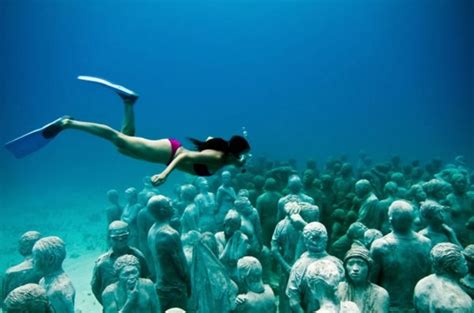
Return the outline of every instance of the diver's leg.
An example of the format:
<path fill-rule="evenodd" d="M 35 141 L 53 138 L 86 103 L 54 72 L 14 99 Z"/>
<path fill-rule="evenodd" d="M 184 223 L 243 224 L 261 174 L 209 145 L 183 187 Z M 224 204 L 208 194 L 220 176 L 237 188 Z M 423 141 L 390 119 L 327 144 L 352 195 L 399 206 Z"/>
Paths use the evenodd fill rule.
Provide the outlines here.
<path fill-rule="evenodd" d="M 122 127 L 121 132 L 126 135 L 130 136 L 134 136 L 135 134 L 135 123 L 134 108 L 133 108 L 135 100 L 125 99 L 124 100 L 124 118 Z"/>

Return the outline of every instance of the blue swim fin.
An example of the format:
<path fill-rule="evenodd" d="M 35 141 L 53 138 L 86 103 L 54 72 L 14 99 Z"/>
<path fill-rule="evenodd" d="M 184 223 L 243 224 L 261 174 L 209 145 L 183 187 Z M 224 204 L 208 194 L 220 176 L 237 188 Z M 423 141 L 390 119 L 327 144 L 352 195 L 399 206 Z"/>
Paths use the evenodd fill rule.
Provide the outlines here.
<path fill-rule="evenodd" d="M 111 82 L 101 78 L 89 76 L 78 76 L 77 78 L 80 80 L 99 84 L 107 87 L 110 88 L 116 92 L 123 100 L 132 102 L 133 103 L 138 99 L 139 95 L 133 91 L 124 87 L 120 85 L 115 84 Z"/>
<path fill-rule="evenodd" d="M 34 130 L 11 141 L 5 144 L 5 148 L 11 152 L 16 158 L 22 158 L 42 148 L 48 143 L 63 129 L 61 121 L 66 118 L 71 118 L 68 116 L 64 116 L 38 129 Z"/>

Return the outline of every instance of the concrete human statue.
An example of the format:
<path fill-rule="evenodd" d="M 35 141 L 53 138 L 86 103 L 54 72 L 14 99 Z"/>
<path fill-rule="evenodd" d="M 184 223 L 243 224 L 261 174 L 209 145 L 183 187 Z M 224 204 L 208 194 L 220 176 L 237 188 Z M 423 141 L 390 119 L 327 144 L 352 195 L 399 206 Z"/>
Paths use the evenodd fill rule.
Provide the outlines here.
<path fill-rule="evenodd" d="M 364 235 L 368 228 L 363 224 L 359 222 L 355 222 L 350 225 L 345 235 L 342 236 L 336 241 L 332 244 L 329 251 L 334 256 L 342 260 L 347 252 L 351 249 L 351 247 L 355 242 L 362 246 L 364 245 Z"/>
<path fill-rule="evenodd" d="M 463 289 L 466 293 L 468 293 L 472 300 L 473 298 L 474 300 L 474 244 L 471 244 L 464 249 L 463 254 L 466 260 L 468 268 L 468 273 L 460 280 L 460 284 Z"/>
<path fill-rule="evenodd" d="M 238 197 L 234 202 L 234 206 L 235 210 L 239 213 L 242 221 L 241 228 L 242 233 L 246 235 L 249 241 L 250 246 L 248 251 L 251 255 L 255 256 L 259 255 L 261 251 L 263 246 L 262 241 L 262 231 L 261 227 L 260 218 L 256 209 L 252 205 L 250 201 L 247 197 Z"/>
<path fill-rule="evenodd" d="M 388 181 L 384 186 L 383 191 L 385 198 L 377 202 L 377 211 L 381 213 L 382 218 L 382 222 L 380 230 L 386 235 L 390 231 L 390 226 L 388 222 L 388 208 L 394 201 L 398 199 L 397 193 L 398 191 L 398 185 L 392 181 Z"/>
<path fill-rule="evenodd" d="M 203 177 L 196 178 L 196 184 L 199 191 L 197 196 L 195 197 L 194 202 L 199 212 L 200 217 L 199 220 L 199 228 L 202 233 L 208 231 L 215 232 L 216 230 L 216 220 L 217 206 L 214 193 L 209 191 L 209 185 L 207 179 Z"/>
<path fill-rule="evenodd" d="M 363 242 L 365 247 L 366 247 L 369 251 L 372 245 L 372 244 L 375 240 L 383 237 L 383 233 L 379 230 L 375 229 L 367 229 L 364 234 L 364 237 Z"/>
<path fill-rule="evenodd" d="M 264 193 L 259 196 L 256 201 L 256 208 L 259 214 L 261 223 L 262 231 L 263 244 L 269 247 L 271 241 L 273 232 L 277 223 L 278 202 L 282 195 L 277 191 L 277 182 L 272 178 L 266 178 L 264 185 Z"/>
<path fill-rule="evenodd" d="M 237 261 L 242 257 L 248 254 L 250 246 L 248 238 L 240 229 L 241 228 L 242 220 L 240 214 L 234 210 L 230 210 L 227 214 L 224 220 L 224 230 L 215 234 L 215 237 L 218 243 L 219 259 L 227 269 L 230 276 L 234 279 L 237 277 L 236 270 Z"/>
<path fill-rule="evenodd" d="M 437 202 L 432 200 L 427 200 L 422 202 L 420 208 L 420 214 L 422 219 L 428 226 L 417 233 L 420 234 L 430 239 L 432 247 L 442 242 L 450 242 L 461 246 L 453 229 L 446 224 L 447 216 L 449 213 L 447 207 L 441 205 Z"/>
<path fill-rule="evenodd" d="M 107 286 L 117 281 L 114 269 L 114 264 L 117 258 L 125 254 L 134 255 L 140 262 L 140 275 L 142 278 L 146 278 L 150 277 L 150 272 L 147 265 L 147 262 L 142 252 L 136 248 L 130 246 L 128 242 L 129 236 L 129 231 L 128 224 L 122 221 L 114 221 L 109 225 L 108 232 L 109 241 L 111 246 L 107 252 L 98 257 L 95 263 L 92 276 L 91 285 L 92 292 L 99 303 L 102 303 L 102 294 Z"/>
<path fill-rule="evenodd" d="M 400 172 L 395 172 L 391 174 L 390 179 L 392 182 L 396 183 L 397 187 L 396 197 L 403 199 L 405 199 L 408 191 L 406 187 L 407 187 L 407 184 L 406 179 L 404 174 Z"/>
<path fill-rule="evenodd" d="M 448 195 L 446 199 L 450 209 L 450 218 L 452 222 L 452 226 L 458 237 L 461 244 L 466 245 L 473 243 L 474 237 L 473 232 L 468 230 L 466 226 L 466 221 L 474 215 L 474 191 L 468 191 L 469 183 L 467 176 L 461 173 L 457 173 L 452 176 L 452 184 L 453 192 Z"/>
<path fill-rule="evenodd" d="M 52 307 L 48 298 L 46 294 L 46 290 L 42 287 L 37 284 L 29 283 L 18 287 L 11 291 L 5 299 L 3 306 L 3 313 L 56 313 Z"/>
<path fill-rule="evenodd" d="M 152 256 L 156 274 L 156 289 L 160 302 L 161 307 L 163 311 L 174 307 L 178 307 L 186 310 L 188 297 L 191 293 L 190 278 L 188 268 L 179 233 L 175 229 L 170 226 L 170 220 L 173 214 L 173 207 L 170 199 L 161 195 L 157 195 L 150 199 L 147 207 L 152 216 L 155 218 L 155 223 L 151 228 L 148 235 L 148 243 Z"/>
<path fill-rule="evenodd" d="M 151 252 L 150 252 L 147 241 L 149 229 L 151 228 L 154 223 L 154 219 L 149 212 L 147 208 L 148 200 L 157 194 L 151 191 L 146 194 L 139 197 L 141 209 L 140 210 L 137 217 L 138 239 L 138 248 L 143 254 L 147 262 L 148 266 L 147 266 L 150 273 L 150 279 L 154 281 L 156 275 L 154 266 L 151 264 L 152 262 Z"/>
<path fill-rule="evenodd" d="M 341 301 L 337 293 L 337 287 L 344 279 L 344 272 L 341 272 L 337 265 L 333 262 L 326 259 L 315 261 L 308 266 L 305 276 L 305 280 L 310 294 L 314 301 L 318 303 L 318 308 L 309 312 L 322 313 L 362 313 L 354 302 L 346 301 Z"/>
<path fill-rule="evenodd" d="M 353 166 L 349 163 L 344 163 L 341 168 L 340 172 L 340 176 L 334 180 L 333 188 L 335 191 L 336 201 L 339 202 L 343 200 L 346 194 L 351 193 L 354 189 L 354 184 L 357 182 L 353 176 Z"/>
<path fill-rule="evenodd" d="M 233 204 L 237 196 L 236 192 L 232 185 L 232 174 L 228 171 L 223 171 L 221 175 L 221 184 L 218 188 L 216 194 L 216 203 L 218 212 L 216 218 L 218 224 L 222 225 L 224 218 L 227 213 L 233 206 Z"/>
<path fill-rule="evenodd" d="M 102 294 L 104 313 L 159 313 L 161 310 L 155 288 L 153 282 L 146 278 L 140 278 L 140 262 L 135 256 L 126 254 L 119 257 L 114 263 L 114 271 L 119 280 L 109 285 Z"/>
<path fill-rule="evenodd" d="M 181 229 L 182 233 L 186 233 L 192 230 L 200 231 L 200 227 L 199 222 L 200 218 L 200 214 L 199 210 L 195 204 L 194 199 L 198 193 L 197 189 L 194 185 L 190 184 L 182 185 L 181 192 L 181 198 L 185 207 L 185 208 L 181 217 Z"/>
<path fill-rule="evenodd" d="M 127 223 L 129 228 L 129 244 L 134 247 L 138 247 L 138 232 L 137 217 L 140 210 L 141 206 L 138 202 L 138 193 L 135 187 L 130 187 L 125 190 L 126 204 L 123 209 L 122 215 L 121 216 L 121 220 Z"/>
<path fill-rule="evenodd" d="M 356 303 L 361 312 L 366 312 L 389 313 L 389 296 L 387 291 L 381 287 L 374 284 L 369 281 L 369 275 L 372 264 L 372 260 L 369 255 L 369 251 L 364 248 L 357 247 L 348 251 L 344 258 L 344 262 L 346 281 L 340 283 L 338 287 L 338 295 L 341 301 L 350 301 Z"/>
<path fill-rule="evenodd" d="M 4 274 L 2 286 L 2 292 L 0 302 L 7 296 L 9 292 L 18 287 L 28 283 L 38 283 L 42 276 L 34 268 L 32 256 L 32 249 L 35 243 L 40 239 L 41 235 L 38 231 L 28 231 L 21 236 L 18 243 L 18 251 L 24 258 L 22 262 L 7 269 Z"/>
<path fill-rule="evenodd" d="M 285 290 L 292 267 L 295 261 L 297 246 L 300 240 L 301 234 L 299 226 L 294 223 L 290 216 L 293 213 L 292 206 L 295 202 L 290 202 L 285 205 L 286 217 L 277 224 L 273 233 L 271 247 L 272 254 L 280 268 L 279 293 L 279 303 L 278 308 L 280 313 L 289 313 L 290 311 L 289 300 Z"/>
<path fill-rule="evenodd" d="M 431 241 L 427 238 L 414 232 L 412 228 L 414 216 L 413 207 L 409 202 L 402 200 L 397 200 L 390 205 L 388 215 L 392 230 L 390 233 L 372 243 L 370 253 L 374 263 L 372 274 L 372 282 L 386 289 L 390 296 L 390 310 L 399 310 L 409 312 L 413 311 L 413 291 L 416 284 L 420 279 L 426 276 L 430 273 L 430 259 Z"/>
<path fill-rule="evenodd" d="M 423 313 L 435 312 L 446 313 L 450 312 L 463 313 L 470 313 L 474 311 L 474 306 L 471 298 L 460 286 L 459 281 L 468 271 L 466 261 L 462 253 L 462 248 L 457 245 L 450 243 L 438 243 L 431 251 L 431 256 L 434 273 L 420 280 L 416 285 L 414 292 L 414 303 L 416 312 Z"/>
<path fill-rule="evenodd" d="M 238 295 L 236 299 L 236 312 L 249 313 L 257 312 L 274 313 L 276 312 L 276 300 L 273 291 L 269 285 L 263 284 L 262 277 L 262 266 L 256 258 L 251 256 L 246 256 L 238 260 L 237 267 L 238 279 L 240 283 L 239 285 L 243 287 L 243 292 Z"/>
<path fill-rule="evenodd" d="M 378 202 L 378 198 L 372 191 L 372 187 L 370 182 L 366 179 L 362 179 L 357 181 L 355 185 L 355 192 L 360 204 L 358 211 L 358 217 L 357 221 L 362 223 L 369 228 L 381 229 L 384 220 L 383 215 L 379 210 L 377 206 Z"/>
<path fill-rule="evenodd" d="M 62 265 L 66 255 L 65 244 L 61 238 L 54 236 L 50 236 L 38 240 L 33 247 L 33 260 L 35 268 L 43 277 L 38 284 L 46 290 L 46 294 L 55 312 L 74 313 L 75 299 L 75 290 L 69 277 L 64 271 Z"/>
<path fill-rule="evenodd" d="M 303 192 L 307 195 L 313 198 L 314 202 L 320 204 L 324 195 L 315 183 L 316 176 L 314 170 L 310 169 L 305 169 L 302 176 Z"/>
<path fill-rule="evenodd" d="M 303 193 L 303 185 L 301 180 L 298 175 L 291 175 L 288 179 L 288 184 L 287 186 L 289 193 L 288 195 L 281 198 L 278 202 L 278 215 L 277 219 L 279 221 L 285 217 L 286 215 L 284 208 L 284 205 L 288 202 L 293 201 L 302 202 L 306 202 L 314 205 L 314 199 L 309 196 Z"/>
<path fill-rule="evenodd" d="M 451 185 L 447 182 L 443 180 L 435 178 L 423 183 L 422 186 L 427 196 L 427 199 L 432 200 L 438 202 L 443 205 L 446 204 L 446 198 L 451 191 L 452 189 Z"/>
<path fill-rule="evenodd" d="M 108 207 L 106 209 L 107 226 L 112 222 L 116 220 L 120 220 L 123 212 L 123 208 L 119 202 L 119 194 L 117 190 L 113 189 L 112 189 L 107 192 L 107 198 L 111 205 Z"/>
<path fill-rule="evenodd" d="M 307 251 L 301 255 L 291 268 L 291 270 L 286 291 L 286 295 L 288 296 L 291 309 L 291 311 L 299 313 L 304 312 L 314 312 L 319 306 L 316 300 L 310 294 L 304 278 L 308 266 L 315 261 L 320 260 L 327 260 L 334 263 L 341 275 L 344 276 L 344 270 L 342 261 L 328 254 L 326 250 L 328 238 L 327 232 L 325 226 L 318 222 L 311 222 L 304 227 L 303 232 L 303 240 L 306 247 Z"/>

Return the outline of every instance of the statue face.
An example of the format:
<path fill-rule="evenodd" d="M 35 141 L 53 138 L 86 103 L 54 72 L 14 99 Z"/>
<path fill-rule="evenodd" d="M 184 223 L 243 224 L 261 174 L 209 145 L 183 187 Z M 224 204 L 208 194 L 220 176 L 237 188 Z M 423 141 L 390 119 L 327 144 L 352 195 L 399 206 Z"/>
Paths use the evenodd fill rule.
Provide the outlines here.
<path fill-rule="evenodd" d="M 33 254 L 33 265 L 36 271 L 37 271 L 40 273 L 44 273 L 50 266 L 48 265 L 50 265 L 47 261 L 47 257 L 36 251 L 34 251 Z"/>
<path fill-rule="evenodd" d="M 226 236 L 232 236 L 239 228 L 240 230 L 240 226 L 238 222 L 231 219 L 228 219 L 224 221 L 224 232 Z"/>
<path fill-rule="evenodd" d="M 459 258 L 453 262 L 453 272 L 459 276 L 457 277 L 463 277 L 467 274 L 469 270 L 467 264 L 467 263 L 464 257 L 461 257 Z"/>
<path fill-rule="evenodd" d="M 110 239 L 110 243 L 113 250 L 122 250 L 128 246 L 128 241 L 129 235 L 123 234 L 125 235 L 115 236 L 111 236 Z"/>
<path fill-rule="evenodd" d="M 127 288 L 132 289 L 135 287 L 137 282 L 139 278 L 139 274 L 140 274 L 136 266 L 126 266 L 120 271 L 119 278 L 120 282 L 124 284 L 126 284 Z"/>
<path fill-rule="evenodd" d="M 222 184 L 225 185 L 229 185 L 231 181 L 231 174 L 228 172 L 224 172 L 222 175 Z"/>
<path fill-rule="evenodd" d="M 463 176 L 464 177 L 460 177 L 454 180 L 453 185 L 453 189 L 458 192 L 462 192 L 466 191 L 467 187 L 467 181 L 465 177 Z"/>
<path fill-rule="evenodd" d="M 366 262 L 362 259 L 358 257 L 353 257 L 346 261 L 346 271 L 349 277 L 352 281 L 355 284 L 359 284 L 367 282 L 368 274 L 368 266 Z"/>

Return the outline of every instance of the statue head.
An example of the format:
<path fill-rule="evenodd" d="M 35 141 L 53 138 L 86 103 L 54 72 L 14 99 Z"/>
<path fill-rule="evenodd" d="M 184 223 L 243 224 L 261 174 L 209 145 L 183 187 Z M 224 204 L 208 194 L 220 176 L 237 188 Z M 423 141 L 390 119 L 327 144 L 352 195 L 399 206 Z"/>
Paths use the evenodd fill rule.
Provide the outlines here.
<path fill-rule="evenodd" d="M 107 199 L 113 204 L 117 204 L 119 200 L 119 194 L 117 190 L 113 189 L 112 189 L 107 192 Z"/>
<path fill-rule="evenodd" d="M 325 174 L 321 176 L 321 180 L 322 188 L 327 190 L 331 188 L 333 183 L 333 180 L 331 176 L 327 174 Z"/>
<path fill-rule="evenodd" d="M 300 177 L 297 175 L 291 175 L 288 179 L 288 186 L 287 186 L 290 192 L 290 193 L 295 194 L 300 193 L 303 187 Z"/>
<path fill-rule="evenodd" d="M 188 203 L 192 202 L 198 193 L 198 191 L 196 187 L 194 185 L 190 184 L 186 184 L 181 187 L 181 192 L 180 190 L 181 195 L 181 199 L 187 203 Z"/>
<path fill-rule="evenodd" d="M 273 178 L 268 178 L 265 180 L 264 189 L 264 190 L 269 192 L 278 190 L 277 189 L 277 181 Z"/>
<path fill-rule="evenodd" d="M 362 180 L 358 180 L 355 185 L 355 191 L 356 195 L 360 198 L 363 198 L 368 195 L 372 188 L 370 183 L 369 180 L 365 179 L 360 179 Z"/>
<path fill-rule="evenodd" d="M 147 204 L 147 209 L 150 214 L 158 221 L 169 221 L 172 216 L 173 216 L 174 212 L 172 205 L 171 199 L 162 195 L 157 195 L 150 198 Z"/>
<path fill-rule="evenodd" d="M 388 181 L 384 186 L 384 193 L 387 197 L 388 196 L 394 197 L 396 194 L 398 190 L 398 184 L 393 181 Z"/>
<path fill-rule="evenodd" d="M 377 229 L 368 229 L 364 234 L 364 238 L 363 242 L 367 249 L 371 249 L 370 248 L 372 244 L 375 240 L 383 237 L 383 233 Z"/>
<path fill-rule="evenodd" d="M 240 229 L 242 221 L 240 215 L 237 211 L 233 210 L 229 210 L 224 219 L 224 232 L 227 237 L 229 237 L 233 235 L 236 231 Z"/>
<path fill-rule="evenodd" d="M 440 200 L 444 200 L 451 190 L 451 185 L 445 181 L 444 180 L 436 179 L 436 178 L 422 184 L 423 188 L 426 193 L 428 198 L 434 199 L 439 201 Z"/>
<path fill-rule="evenodd" d="M 209 184 L 206 178 L 202 177 L 198 177 L 197 179 L 196 177 L 195 183 L 201 193 L 203 192 L 207 192 L 209 189 Z"/>
<path fill-rule="evenodd" d="M 388 212 L 389 221 L 392 227 L 394 233 L 405 233 L 411 231 L 414 218 L 414 210 L 412 205 L 408 202 L 404 200 L 397 200 L 392 203 L 389 207 Z"/>
<path fill-rule="evenodd" d="M 341 168 L 341 170 L 340 172 L 343 177 L 350 177 L 352 175 L 353 169 L 352 165 L 349 163 L 344 163 Z"/>
<path fill-rule="evenodd" d="M 404 186 L 405 184 L 405 177 L 403 173 L 399 172 L 395 172 L 390 176 L 390 180 L 394 182 L 399 186 Z"/>
<path fill-rule="evenodd" d="M 327 231 L 325 227 L 322 223 L 316 222 L 311 222 L 306 225 L 303 230 L 303 237 L 304 243 L 309 253 L 320 253 L 325 252 L 327 246 L 328 236 Z"/>
<path fill-rule="evenodd" d="M 237 265 L 237 271 L 239 280 L 248 290 L 259 293 L 263 292 L 264 288 L 262 280 L 262 267 L 259 261 L 254 257 L 250 256 L 246 256 L 238 260 Z"/>
<path fill-rule="evenodd" d="M 308 267 L 305 274 L 306 281 L 312 295 L 317 301 L 323 298 L 327 298 L 332 300 L 337 301 L 336 290 L 339 283 L 343 281 L 344 277 L 344 272 L 340 270 L 336 264 L 332 261 L 327 259 L 322 259 L 311 263 Z"/>
<path fill-rule="evenodd" d="M 61 238 L 55 236 L 51 236 L 40 239 L 34 244 L 33 249 L 33 263 L 36 270 L 45 276 L 49 274 L 57 271 L 62 269 L 62 264 L 66 256 L 65 244 Z"/>
<path fill-rule="evenodd" d="M 432 200 L 427 200 L 422 202 L 420 208 L 420 214 L 423 219 L 430 225 L 436 226 L 440 226 L 446 221 L 447 213 L 446 208 L 437 202 Z"/>
<path fill-rule="evenodd" d="M 462 248 L 457 245 L 451 243 L 443 242 L 445 243 L 440 243 L 434 246 L 431 251 L 431 257 L 433 270 L 435 274 L 440 275 L 447 275 L 452 276 L 457 278 L 461 278 L 467 274 L 468 270 L 466 261 L 462 252 Z"/>
<path fill-rule="evenodd" d="M 4 313 L 54 313 L 47 296 L 45 289 L 37 284 L 30 283 L 21 286 L 11 291 L 7 296 L 4 301 Z"/>
<path fill-rule="evenodd" d="M 465 258 L 469 269 L 469 273 L 472 274 L 474 273 L 474 244 L 470 244 L 464 249 L 463 254 Z"/>
<path fill-rule="evenodd" d="M 133 187 L 130 187 L 125 190 L 125 196 L 128 202 L 136 202 L 138 198 L 138 193 L 137 189 Z"/>
<path fill-rule="evenodd" d="M 221 175 L 221 179 L 222 185 L 227 186 L 229 186 L 230 185 L 232 180 L 232 176 L 230 172 L 230 171 L 225 170 L 227 171 L 223 171 Z"/>
<path fill-rule="evenodd" d="M 408 197 L 416 202 L 420 202 L 426 200 L 427 196 L 427 195 L 423 188 L 421 184 L 415 184 L 411 186 L 408 192 Z"/>
<path fill-rule="evenodd" d="M 19 242 L 19 252 L 23 257 L 30 256 L 32 253 L 32 249 L 35 243 L 40 239 L 41 235 L 39 232 L 35 231 L 28 231 L 21 236 Z"/>
<path fill-rule="evenodd" d="M 253 178 L 252 182 L 253 181 L 255 188 L 255 189 L 259 190 L 263 189 L 265 182 L 265 178 L 261 175 L 257 175 Z"/>
<path fill-rule="evenodd" d="M 370 269 L 372 265 L 372 260 L 367 249 L 363 248 L 351 248 L 346 254 L 344 260 L 344 264 L 346 276 L 347 280 L 351 283 L 358 285 L 365 284 L 369 281 L 369 277 Z"/>
<path fill-rule="evenodd" d="M 467 191 L 468 185 L 468 180 L 466 176 L 461 173 L 457 173 L 452 176 L 452 186 L 454 191 L 458 194 L 463 194 Z"/>
<path fill-rule="evenodd" d="M 119 281 L 121 285 L 129 289 L 133 289 L 138 281 L 140 276 L 140 263 L 137 257 L 132 255 L 126 254 L 117 258 L 114 264 L 114 272 Z"/>
<path fill-rule="evenodd" d="M 237 211 L 241 214 L 245 216 L 247 216 L 253 212 L 253 207 L 250 201 L 247 197 L 238 197 L 234 202 L 234 206 Z"/>
<path fill-rule="evenodd" d="M 360 222 L 355 222 L 351 224 L 346 232 L 348 237 L 352 240 L 358 240 L 363 241 L 364 235 L 364 234 L 368 228 L 362 223 Z"/>
<path fill-rule="evenodd" d="M 313 184 L 313 182 L 315 178 L 315 174 L 314 170 L 310 169 L 306 169 L 303 174 L 303 178 L 302 181 L 305 186 L 309 186 L 309 185 Z"/>
<path fill-rule="evenodd" d="M 119 220 L 110 223 L 108 229 L 109 241 L 112 249 L 117 252 L 125 249 L 128 247 L 129 231 L 129 227 L 127 223 Z"/>

